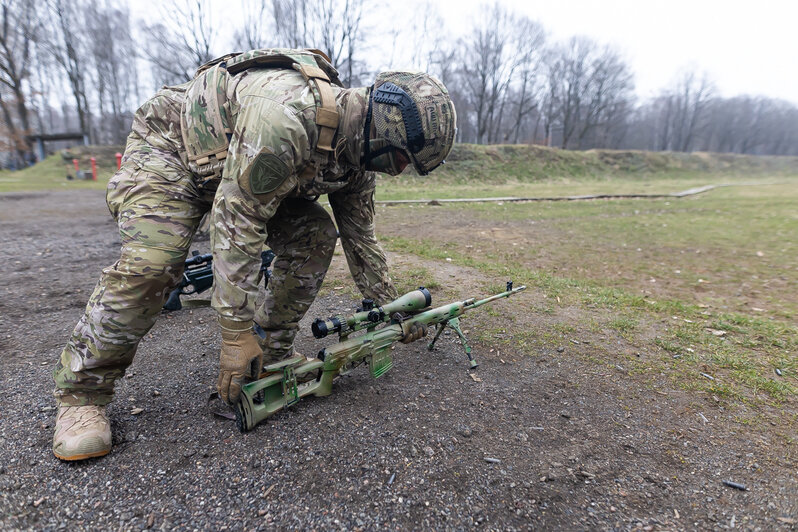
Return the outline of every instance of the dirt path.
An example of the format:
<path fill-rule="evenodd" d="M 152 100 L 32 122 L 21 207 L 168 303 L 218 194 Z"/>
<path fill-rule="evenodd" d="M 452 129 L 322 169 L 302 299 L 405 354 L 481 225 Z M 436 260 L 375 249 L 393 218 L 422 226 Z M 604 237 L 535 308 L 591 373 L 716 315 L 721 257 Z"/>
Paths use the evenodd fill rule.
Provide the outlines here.
<path fill-rule="evenodd" d="M 776 182 L 774 183 L 765 182 L 761 183 L 724 183 L 704 185 L 669 193 L 635 193 L 613 194 L 598 194 L 553 196 L 503 197 L 466 198 L 430 199 L 378 200 L 375 204 L 396 205 L 420 204 L 437 205 L 455 203 L 515 203 L 565 201 L 587 201 L 601 199 L 647 199 L 680 198 L 702 194 L 722 187 L 743 186 L 763 186 L 781 184 Z"/>
<path fill-rule="evenodd" d="M 798 513 L 798 483 L 790 446 L 770 435 L 764 426 L 751 431 L 729 419 L 728 413 L 669 389 L 656 393 L 627 374 L 582 362 L 596 347 L 591 343 L 546 346 L 531 357 L 478 344 L 475 350 L 482 364 L 473 380 L 459 346 L 449 337 L 431 354 L 419 343 L 397 347 L 394 370 L 375 382 L 361 369 L 342 379 L 332 397 L 305 401 L 246 435 L 238 433 L 232 422 L 210 416 L 204 402 L 215 381 L 219 338 L 210 309 L 164 315 L 144 342 L 111 407 L 115 448 L 108 457 L 79 464 L 62 464 L 49 452 L 54 416 L 50 374 L 64 342 L 81 313 L 101 267 L 114 261 L 118 242 L 101 193 L 84 191 L 0 196 L 0 315 L 0 383 L 0 529 L 250 529 L 287 528 L 406 529 L 410 528 L 563 529 L 669 530 L 734 528 L 770 530 L 794 528 Z M 308 318 L 355 305 L 340 292 L 330 291 L 311 308 Z M 324 345 L 305 333 L 298 347 L 312 353 Z M 343 278 L 344 264 L 336 257 L 331 279 Z M 748 492 L 726 487 L 723 479 L 746 484 Z M 411 257 L 393 257 L 396 263 L 414 262 Z M 472 320 L 465 326 L 475 332 L 480 326 Z"/>

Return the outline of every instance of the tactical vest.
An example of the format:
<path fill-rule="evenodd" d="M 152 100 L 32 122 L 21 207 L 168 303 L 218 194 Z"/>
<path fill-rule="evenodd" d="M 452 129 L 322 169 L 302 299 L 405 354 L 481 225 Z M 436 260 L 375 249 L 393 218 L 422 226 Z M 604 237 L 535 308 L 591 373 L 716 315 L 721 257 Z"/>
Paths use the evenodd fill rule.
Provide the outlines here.
<path fill-rule="evenodd" d="M 187 89 L 181 112 L 181 131 L 188 158 L 189 168 L 204 181 L 220 176 L 227 156 L 232 130 L 233 121 L 227 96 L 227 85 L 230 77 L 251 68 L 267 68 L 294 69 L 300 72 L 313 91 L 316 102 L 316 123 L 319 128 L 319 138 L 316 149 L 317 155 L 327 160 L 335 150 L 332 142 L 339 123 L 339 115 L 331 84 L 342 86 L 336 71 L 325 54 L 317 50 L 265 49 L 239 53 L 229 54 L 211 61 L 201 66 Z"/>

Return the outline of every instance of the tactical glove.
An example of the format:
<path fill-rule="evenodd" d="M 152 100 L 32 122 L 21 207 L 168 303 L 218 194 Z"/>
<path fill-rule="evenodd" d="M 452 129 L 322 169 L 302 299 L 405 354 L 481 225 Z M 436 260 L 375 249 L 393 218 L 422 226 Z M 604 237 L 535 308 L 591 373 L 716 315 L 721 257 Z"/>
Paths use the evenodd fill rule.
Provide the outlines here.
<path fill-rule="evenodd" d="M 427 335 L 428 328 L 426 324 L 417 322 L 413 322 L 408 326 L 403 326 L 403 328 L 405 335 L 401 340 L 401 342 L 406 344 L 418 340 L 422 338 Z"/>
<path fill-rule="evenodd" d="M 250 377 L 257 378 L 263 363 L 263 352 L 253 332 L 253 321 L 239 322 L 220 317 L 219 321 L 222 331 L 222 341 L 219 376 L 217 384 L 219 395 L 224 401 L 231 405 L 235 404 L 238 400 L 241 388 L 246 378 Z"/>

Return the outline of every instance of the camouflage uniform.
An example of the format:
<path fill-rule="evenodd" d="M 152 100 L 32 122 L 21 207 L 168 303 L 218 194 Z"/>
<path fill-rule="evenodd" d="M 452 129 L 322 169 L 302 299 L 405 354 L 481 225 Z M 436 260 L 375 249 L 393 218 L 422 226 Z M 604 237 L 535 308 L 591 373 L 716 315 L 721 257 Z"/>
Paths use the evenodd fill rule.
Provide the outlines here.
<path fill-rule="evenodd" d="M 315 199 L 327 193 L 352 275 L 363 295 L 383 302 L 396 297 L 384 257 L 373 233 L 375 174 L 362 171 L 359 160 L 366 109 L 366 89 L 333 89 L 341 123 L 335 138 L 342 139 L 338 156 L 321 157 L 314 149 L 319 141 L 316 98 L 302 75 L 293 70 L 255 68 L 228 77 L 223 87 L 232 133 L 222 176 L 204 181 L 187 155 L 181 127 L 181 109 L 192 83 L 162 89 L 136 112 L 121 168 L 109 182 L 106 202 L 119 227 L 122 243 L 120 260 L 105 268 L 82 317 L 62 353 L 54 374 L 57 400 L 62 404 L 107 404 L 112 397 L 114 383 L 131 363 L 139 342 L 155 322 L 167 293 L 180 279 L 193 234 L 205 213 L 210 210 L 214 277 L 213 306 L 221 317 L 239 321 L 254 320 L 267 331 L 266 352 L 277 358 L 290 353 L 298 323 L 317 294 L 331 260 L 337 236 L 335 224 Z M 277 254 L 264 305 L 256 310 L 261 250 L 265 242 Z M 188 106 L 201 106 L 205 102 L 189 101 Z"/>

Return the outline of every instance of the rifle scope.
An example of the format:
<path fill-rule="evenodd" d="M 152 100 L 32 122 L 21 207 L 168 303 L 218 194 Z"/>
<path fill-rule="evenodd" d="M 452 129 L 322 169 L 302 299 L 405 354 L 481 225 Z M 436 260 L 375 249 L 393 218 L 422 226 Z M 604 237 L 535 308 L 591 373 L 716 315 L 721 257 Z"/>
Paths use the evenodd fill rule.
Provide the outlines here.
<path fill-rule="evenodd" d="M 318 339 L 323 338 L 333 332 L 342 333 L 362 329 L 364 325 L 370 327 L 384 321 L 388 317 L 397 312 L 404 313 L 419 311 L 430 306 L 432 301 L 430 292 L 425 287 L 420 287 L 383 306 L 374 309 L 361 311 L 347 317 L 341 316 L 334 316 L 324 320 L 318 318 L 312 323 L 311 328 L 314 337 Z"/>

